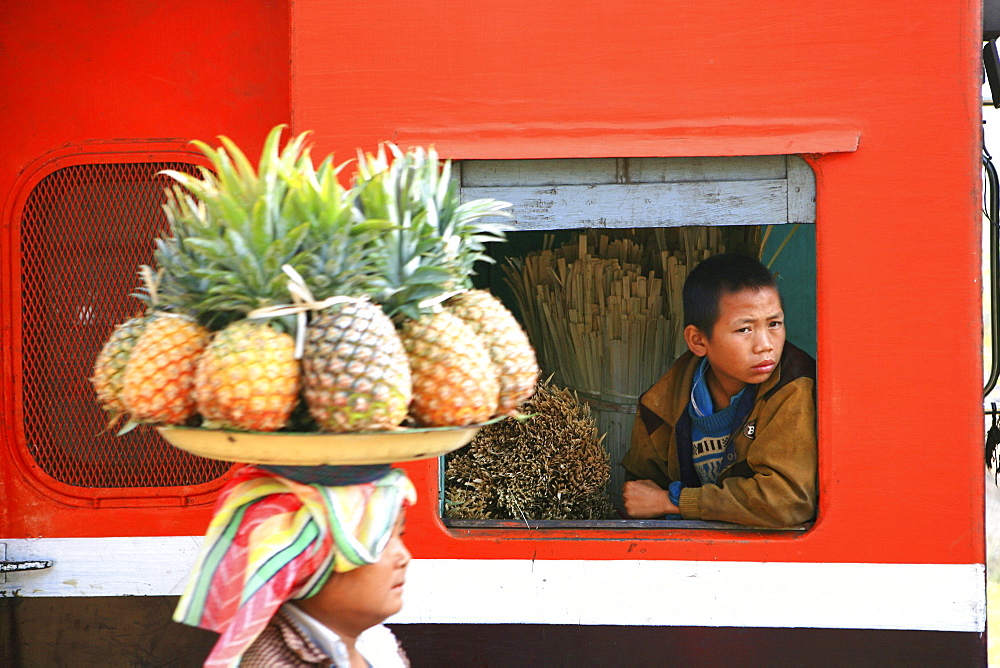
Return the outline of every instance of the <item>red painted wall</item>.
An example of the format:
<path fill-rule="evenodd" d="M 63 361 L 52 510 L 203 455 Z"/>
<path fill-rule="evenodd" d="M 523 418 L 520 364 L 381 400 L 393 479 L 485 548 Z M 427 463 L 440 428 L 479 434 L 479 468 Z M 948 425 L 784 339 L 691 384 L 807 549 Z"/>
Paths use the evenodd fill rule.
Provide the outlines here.
<path fill-rule="evenodd" d="M 343 160 L 388 138 L 404 145 L 433 142 L 447 158 L 492 158 L 807 154 L 817 176 L 817 276 L 821 518 L 806 536 L 761 538 L 711 532 L 574 533 L 572 541 L 532 532 L 450 535 L 435 518 L 436 461 L 405 465 L 423 493 L 408 532 L 417 558 L 662 558 L 718 560 L 976 563 L 984 561 L 979 256 L 979 4 L 968 0 L 917 0 L 903 5 L 852 0 L 830 4 L 791 2 L 704 4 L 668 1 L 615 4 L 594 1 L 343 3 L 313 1 L 285 5 L 256 2 L 178 4 L 53 2 L 2 8 L 4 66 L 0 122 L 5 141 L 0 157 L 0 197 L 4 197 L 26 165 L 67 142 L 144 137 L 210 138 L 223 132 L 250 148 L 277 122 L 290 120 L 295 131 L 313 130 L 318 154 L 332 150 Z M 12 536 L 201 533 L 205 510 L 75 510 L 72 520 L 47 511 L 46 502 L 2 462 L 8 507 L 0 517 L 0 530 Z M 0 434 L 9 439 L 12 413 L 4 406 Z"/>
<path fill-rule="evenodd" d="M 817 178 L 817 274 L 821 518 L 807 536 L 760 539 L 710 533 L 638 533 L 623 541 L 606 534 L 590 540 L 557 541 L 530 531 L 451 537 L 432 516 L 437 482 L 435 465 L 406 466 L 421 482 L 425 506 L 409 532 L 420 540 L 417 557 L 574 558 L 648 558 L 969 563 L 983 561 L 979 177 L 979 3 L 921 0 L 903 5 L 856 0 L 822 4 L 780 0 L 764 3 L 528 1 L 474 4 L 445 0 L 432 3 L 369 2 L 348 6 L 311 2 L 293 4 L 292 75 L 293 126 L 313 130 L 319 147 L 345 157 L 387 138 L 405 146 L 433 141 L 445 156 L 460 158 L 548 158 L 647 155 L 726 155 L 797 152 L 810 154 Z"/>
<path fill-rule="evenodd" d="M 18 344 L 14 337 L 20 310 L 18 240 L 13 213 L 25 185 L 53 159 L 115 144 L 135 149 L 146 143 L 156 147 L 226 134 L 255 154 L 267 131 L 277 123 L 289 121 L 289 15 L 286 1 L 242 0 L 227 3 L 180 1 L 175 3 L 68 0 L 0 4 L 0 51 L 3 63 L 0 73 L 0 128 L 3 140 L 0 161 L 0 317 L 0 479 L 3 488 L 0 509 L 0 537 L 200 534 L 205 531 L 210 505 L 181 510 L 174 499 L 172 506 L 123 509 L 68 506 L 37 490 L 14 461 L 18 447 L 19 360 L 10 353 Z"/>

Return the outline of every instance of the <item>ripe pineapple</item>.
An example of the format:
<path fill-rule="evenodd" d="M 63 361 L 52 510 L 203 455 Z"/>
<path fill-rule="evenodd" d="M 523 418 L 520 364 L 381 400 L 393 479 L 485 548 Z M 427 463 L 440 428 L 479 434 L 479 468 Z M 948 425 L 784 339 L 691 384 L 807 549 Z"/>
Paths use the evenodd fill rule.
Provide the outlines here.
<path fill-rule="evenodd" d="M 203 169 L 200 178 L 173 171 L 165 172 L 177 182 L 164 206 L 173 236 L 158 241 L 156 256 L 167 277 L 161 297 L 164 303 L 199 314 L 199 318 L 218 331 L 198 363 L 192 399 L 210 427 L 265 431 L 278 430 L 287 423 L 299 397 L 300 365 L 294 354 L 295 342 L 282 321 L 244 320 L 255 310 L 288 302 L 287 279 L 281 268 L 285 263 L 302 266 L 307 255 L 305 245 L 310 226 L 289 212 L 291 194 L 302 185 L 299 177 L 311 160 L 304 146 L 305 134 L 292 138 L 279 153 L 278 144 L 283 126 L 278 126 L 268 134 L 258 168 L 254 168 L 240 149 L 224 136 L 219 150 L 195 141 L 211 163 L 215 172 Z"/>
<path fill-rule="evenodd" d="M 263 431 L 272 431 L 282 428 L 287 422 L 296 402 L 300 379 L 298 364 L 294 357 L 294 340 L 287 334 L 275 331 L 268 323 L 243 320 L 229 325 L 215 335 L 198 362 L 195 380 L 195 392 L 198 410 L 205 421 L 203 426 Z"/>
<path fill-rule="evenodd" d="M 187 422 L 195 413 L 195 401 L 193 391 L 196 362 L 210 339 L 209 331 L 186 316 L 167 313 L 159 313 L 153 315 L 136 342 L 128 361 L 123 375 L 121 399 L 133 422 L 148 422 L 177 425 Z"/>
<path fill-rule="evenodd" d="M 138 316 L 118 325 L 103 346 L 101 351 L 96 359 L 91 380 L 100 404 L 111 416 L 109 426 L 114 425 L 123 414 L 127 412 L 121 397 L 125 367 L 134 347 L 150 318 L 146 316 Z"/>
<path fill-rule="evenodd" d="M 256 174 L 239 149 L 223 138 L 224 148 L 217 151 L 201 146 L 218 174 L 204 173 L 200 180 L 171 173 L 197 200 L 176 189 L 168 204 L 168 214 L 180 242 L 160 244 L 160 263 L 204 285 L 176 284 L 180 302 L 189 302 L 188 294 L 208 294 L 192 305 L 201 312 L 213 312 L 216 325 L 289 302 L 289 275 L 306 310 L 331 297 L 351 297 L 313 313 L 307 329 L 293 317 L 250 326 L 238 320 L 219 332 L 199 368 L 197 390 L 199 409 L 211 424 L 258 430 L 282 428 L 295 407 L 300 388 L 313 418 L 323 430 L 350 431 L 393 428 L 405 419 L 411 394 L 409 369 L 402 346 L 390 321 L 374 303 L 359 300 L 373 274 L 370 252 L 374 237 L 387 225 L 362 219 L 354 205 L 354 194 L 342 188 L 330 157 L 314 168 L 301 135 L 278 154 L 279 125 L 269 136 Z M 291 356 L 292 338 L 269 327 L 285 328 L 302 339 L 302 365 Z M 271 346 L 282 352 L 269 357 L 264 351 Z M 270 395 L 267 410 L 260 400 L 263 395 Z"/>
<path fill-rule="evenodd" d="M 473 261 L 482 255 L 483 242 L 502 239 L 500 225 L 472 224 L 476 219 L 496 214 L 509 205 L 486 199 L 459 205 L 457 191 L 449 179 L 450 162 L 440 170 L 436 152 L 417 149 L 404 154 L 389 143 L 394 159 L 390 166 L 383 145 L 377 155 L 360 156 L 357 184 L 361 205 L 367 218 L 388 220 L 392 227 L 379 237 L 380 280 L 376 299 L 395 320 L 410 362 L 413 384 L 413 399 L 409 413 L 423 426 L 464 426 L 489 419 L 497 412 L 500 386 L 485 344 L 468 325 L 446 310 L 428 302 L 441 301 L 448 291 L 466 284 Z"/>
<path fill-rule="evenodd" d="M 531 397 L 534 392 L 539 374 L 539 369 L 535 353 L 524 330 L 506 307 L 489 292 L 482 290 L 471 290 L 457 294 L 446 301 L 445 306 L 469 326 L 486 342 L 491 360 L 495 366 L 500 388 L 498 412 L 504 414 L 514 412 L 519 405 Z"/>
<path fill-rule="evenodd" d="M 462 320 L 446 310 L 403 321 L 400 332 L 411 366 L 414 396 L 410 411 L 419 424 L 426 426 L 465 426 L 486 421 L 497 413 L 500 388 L 494 367 L 482 339 Z"/>
<path fill-rule="evenodd" d="M 353 299 L 329 307 L 318 314 L 309 325 L 303 359 L 304 395 L 311 414 L 323 430 L 338 432 L 393 429 L 406 419 L 412 393 L 411 373 L 406 353 L 391 321 L 378 306 L 366 299 Z"/>
<path fill-rule="evenodd" d="M 323 307 L 313 311 L 306 332 L 302 357 L 303 395 L 310 414 L 322 430 L 337 432 L 394 429 L 405 420 L 412 395 L 412 385 L 408 361 L 395 327 L 379 306 L 365 297 L 377 279 L 374 246 L 377 236 L 388 228 L 388 222 L 364 219 L 355 205 L 357 191 L 343 189 L 331 158 L 326 158 L 314 172 L 310 163 L 301 167 L 301 186 L 293 191 L 288 200 L 290 214 L 308 223 L 308 259 L 301 271 L 301 296 Z"/>
<path fill-rule="evenodd" d="M 124 413 L 130 413 L 129 421 L 120 433 L 125 433 L 141 422 L 156 422 L 168 424 L 182 424 L 194 415 L 194 403 L 190 393 L 195 361 L 207 342 L 209 332 L 187 317 L 158 310 L 158 290 L 163 274 L 143 264 L 139 272 L 144 284 L 136 296 L 147 303 L 147 315 L 134 318 L 119 326 L 105 344 L 95 363 L 93 382 L 99 399 L 112 413 L 111 425 Z"/>

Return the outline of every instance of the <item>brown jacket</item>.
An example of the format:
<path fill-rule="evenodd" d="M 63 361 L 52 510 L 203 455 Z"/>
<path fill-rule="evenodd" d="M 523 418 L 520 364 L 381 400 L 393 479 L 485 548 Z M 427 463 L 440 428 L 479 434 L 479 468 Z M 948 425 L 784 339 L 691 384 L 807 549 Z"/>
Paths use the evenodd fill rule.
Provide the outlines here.
<path fill-rule="evenodd" d="M 810 520 L 815 516 L 817 501 L 817 447 L 815 399 L 815 360 L 787 341 L 778 367 L 769 379 L 756 388 L 757 394 L 750 415 L 735 433 L 735 462 L 721 471 L 716 484 L 683 488 L 679 506 L 684 519 L 713 520 L 768 527 L 787 527 Z M 650 479 L 665 490 L 672 481 L 681 479 L 674 426 L 688 406 L 694 373 L 701 359 L 688 352 L 681 356 L 672 366 L 640 399 L 633 427 L 631 445 L 622 462 L 630 479 Z"/>

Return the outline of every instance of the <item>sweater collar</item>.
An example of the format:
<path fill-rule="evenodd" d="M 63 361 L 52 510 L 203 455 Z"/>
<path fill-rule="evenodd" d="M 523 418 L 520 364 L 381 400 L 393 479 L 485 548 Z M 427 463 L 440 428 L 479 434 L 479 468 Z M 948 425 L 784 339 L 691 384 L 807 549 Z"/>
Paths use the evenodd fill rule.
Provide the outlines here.
<path fill-rule="evenodd" d="M 701 363 L 696 367 L 691 387 L 690 402 L 694 416 L 704 418 L 719 412 L 715 409 L 706 377 L 710 366 L 707 357 L 701 359 Z M 730 397 L 729 407 L 738 403 L 739 398 L 746 389 L 745 385 L 738 393 Z"/>

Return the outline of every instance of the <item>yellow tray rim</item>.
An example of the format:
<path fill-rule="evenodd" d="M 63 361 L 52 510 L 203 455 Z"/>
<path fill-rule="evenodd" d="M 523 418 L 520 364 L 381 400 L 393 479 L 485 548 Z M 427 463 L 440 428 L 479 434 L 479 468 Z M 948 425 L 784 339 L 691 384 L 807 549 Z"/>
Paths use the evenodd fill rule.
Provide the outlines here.
<path fill-rule="evenodd" d="M 205 458 L 242 463 L 298 466 L 321 465 L 364 465 L 385 464 L 434 458 L 456 450 L 469 442 L 483 426 L 499 421 L 502 417 L 483 423 L 461 427 L 442 427 L 344 433 L 302 432 L 248 432 L 231 430 L 161 425 L 156 428 L 163 438 L 174 447 Z"/>

